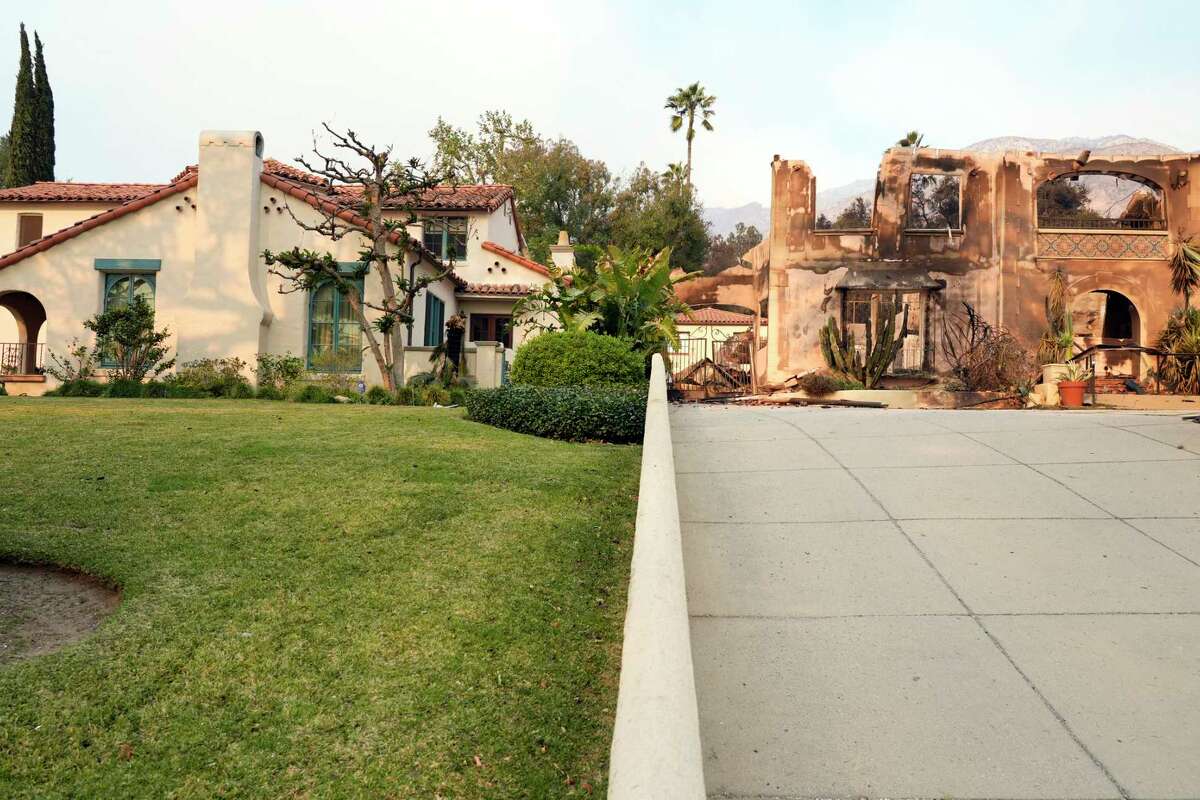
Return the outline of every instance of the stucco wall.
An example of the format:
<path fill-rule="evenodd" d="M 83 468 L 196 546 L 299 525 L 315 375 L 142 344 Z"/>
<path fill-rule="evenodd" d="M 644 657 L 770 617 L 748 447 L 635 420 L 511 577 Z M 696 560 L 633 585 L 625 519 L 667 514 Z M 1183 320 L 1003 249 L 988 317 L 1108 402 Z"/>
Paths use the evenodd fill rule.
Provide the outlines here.
<path fill-rule="evenodd" d="M 73 202 L 67 203 L 15 203 L 7 202 L 0 205 L 0 252 L 7 253 L 17 249 L 18 237 L 18 216 L 22 214 L 41 214 L 43 218 L 42 235 L 47 235 L 113 207 L 118 204 L 84 203 Z"/>

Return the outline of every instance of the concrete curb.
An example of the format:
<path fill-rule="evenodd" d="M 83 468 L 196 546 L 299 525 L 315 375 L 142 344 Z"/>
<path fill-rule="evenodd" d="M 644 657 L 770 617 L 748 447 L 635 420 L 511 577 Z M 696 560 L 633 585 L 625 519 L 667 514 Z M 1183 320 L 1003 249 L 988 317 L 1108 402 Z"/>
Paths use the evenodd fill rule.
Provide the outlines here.
<path fill-rule="evenodd" d="M 632 560 L 616 717 L 611 751 L 608 796 L 613 800 L 700 800 L 705 794 L 697 702 L 695 689 L 671 437 L 666 391 L 666 374 L 661 355 L 653 359 L 647 406 L 636 528 Z"/>

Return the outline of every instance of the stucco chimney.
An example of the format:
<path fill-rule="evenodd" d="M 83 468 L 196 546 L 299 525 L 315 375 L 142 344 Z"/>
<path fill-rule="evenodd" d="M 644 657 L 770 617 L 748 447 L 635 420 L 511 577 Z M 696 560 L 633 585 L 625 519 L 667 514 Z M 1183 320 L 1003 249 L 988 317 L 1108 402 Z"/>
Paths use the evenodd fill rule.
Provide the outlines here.
<path fill-rule="evenodd" d="M 568 231 L 564 230 L 560 230 L 557 243 L 550 246 L 550 254 L 552 262 L 555 266 L 564 271 L 572 271 L 575 265 L 574 249 L 570 242 Z"/>
<path fill-rule="evenodd" d="M 180 323 L 179 362 L 205 357 L 238 357 L 252 365 L 266 340 L 265 335 L 272 318 L 267 292 L 265 268 L 260 262 L 259 232 L 263 137 L 258 131 L 205 131 L 200 134 L 195 239 L 195 264 Z"/>

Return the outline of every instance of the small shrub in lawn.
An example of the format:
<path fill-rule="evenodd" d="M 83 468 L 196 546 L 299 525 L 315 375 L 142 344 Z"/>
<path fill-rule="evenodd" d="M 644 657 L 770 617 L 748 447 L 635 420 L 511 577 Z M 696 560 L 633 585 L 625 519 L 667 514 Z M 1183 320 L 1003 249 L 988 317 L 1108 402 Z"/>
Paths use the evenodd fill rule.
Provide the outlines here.
<path fill-rule="evenodd" d="M 546 387 L 567 386 L 603 387 L 644 384 L 645 380 L 645 355 L 634 350 L 629 340 L 590 332 L 550 332 L 533 338 L 518 348 L 509 377 L 514 384 Z"/>
<path fill-rule="evenodd" d="M 325 386 L 315 383 L 305 383 L 295 386 L 289 396 L 290 401 L 301 403 L 334 403 L 334 394 Z"/>
<path fill-rule="evenodd" d="M 539 387 L 512 385 L 496 389 L 474 390 L 466 398 L 469 416 L 472 420 L 515 431 L 544 437 L 577 441 L 637 442 L 642 439 L 645 421 L 646 390 L 626 388 L 590 389 L 579 387 Z"/>
<path fill-rule="evenodd" d="M 153 380 L 142 385 L 141 396 L 145 398 L 167 398 L 169 389 L 167 384 L 161 381 Z"/>
<path fill-rule="evenodd" d="M 112 398 L 138 398 L 142 397 L 143 385 L 140 381 L 129 379 L 115 379 L 106 384 L 104 391 L 104 396 Z"/>
<path fill-rule="evenodd" d="M 388 405 L 393 403 L 393 395 L 383 386 L 376 385 L 369 388 L 365 395 L 365 399 L 368 404 L 377 405 Z"/>
<path fill-rule="evenodd" d="M 415 391 L 413 387 L 405 386 L 395 390 L 392 402 L 396 405 L 411 406 L 415 404 L 414 399 L 414 395 Z"/>
<path fill-rule="evenodd" d="M 266 384 L 258 387 L 255 396 L 257 399 L 279 401 L 286 399 L 285 393 L 273 384 Z"/>
<path fill-rule="evenodd" d="M 0 396 L 7 396 L 8 394 L 4 384 L 0 382 Z"/>
<path fill-rule="evenodd" d="M 462 387 L 454 387 L 449 390 L 449 402 L 453 405 L 465 406 L 467 402 L 467 398 L 470 392 L 469 389 Z"/>
<path fill-rule="evenodd" d="M 285 394 L 290 390 L 292 386 L 304 377 L 306 369 L 304 359 L 287 352 L 282 355 L 276 354 L 265 353 L 257 355 L 257 365 L 254 370 L 259 387 L 271 386 Z"/>
<path fill-rule="evenodd" d="M 248 388 L 249 384 L 243 373 L 247 365 L 243 360 L 236 358 L 207 358 L 187 362 L 181 365 L 169 381 L 196 390 L 199 395 L 219 397 L 247 396 L 242 392 L 244 387 Z"/>
<path fill-rule="evenodd" d="M 211 397 L 211 395 L 199 388 L 172 381 L 166 383 L 166 397 L 173 399 L 202 399 Z"/>
<path fill-rule="evenodd" d="M 105 391 L 105 385 L 97 381 L 89 379 L 77 379 L 64 382 L 60 387 L 49 394 L 65 397 L 101 397 Z"/>
<path fill-rule="evenodd" d="M 436 404 L 441 405 L 448 405 L 450 402 L 450 392 L 445 388 L 438 385 L 429 385 L 420 390 L 420 401 L 422 405 L 431 406 Z"/>

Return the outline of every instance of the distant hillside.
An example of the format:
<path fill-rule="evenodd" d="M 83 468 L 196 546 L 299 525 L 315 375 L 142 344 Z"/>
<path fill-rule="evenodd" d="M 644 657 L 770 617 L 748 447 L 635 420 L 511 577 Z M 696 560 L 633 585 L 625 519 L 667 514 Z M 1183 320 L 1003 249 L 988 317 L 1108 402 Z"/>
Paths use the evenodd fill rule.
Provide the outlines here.
<path fill-rule="evenodd" d="M 1008 150 L 1026 150 L 1056 153 L 1074 153 L 1088 148 L 1095 155 L 1111 154 L 1148 155 L 1181 152 L 1178 148 L 1149 139 L 1133 137 L 1126 135 L 1110 135 L 1099 137 L 1070 137 L 1059 139 L 1052 139 L 1012 136 L 997 137 L 976 142 L 959 149 L 998 152 Z"/>
<path fill-rule="evenodd" d="M 756 227 L 765 237 L 768 233 L 770 212 L 769 208 L 758 202 L 753 202 L 736 208 L 705 208 L 704 217 L 709 224 L 711 235 L 727 235 L 732 232 L 738 222 Z"/>
<path fill-rule="evenodd" d="M 1111 154 L 1147 155 L 1181 152 L 1179 148 L 1149 139 L 1119 134 L 1096 137 L 1069 137 L 1058 139 L 1012 136 L 989 138 L 957 149 L 997 152 L 1008 150 L 1060 153 L 1076 153 L 1087 148 L 1095 156 Z M 713 235 L 729 233 L 737 222 L 755 225 L 766 236 L 769 224 L 769 209 L 756 202 L 736 208 L 711 208 L 704 210 Z M 863 178 L 844 185 L 819 190 L 816 199 L 817 213 L 823 213 L 832 220 L 858 196 L 862 196 L 870 206 L 873 202 L 875 178 Z M 1093 188 L 1093 202 L 1099 210 L 1120 202 L 1122 197 L 1109 196 L 1100 185 Z"/>

